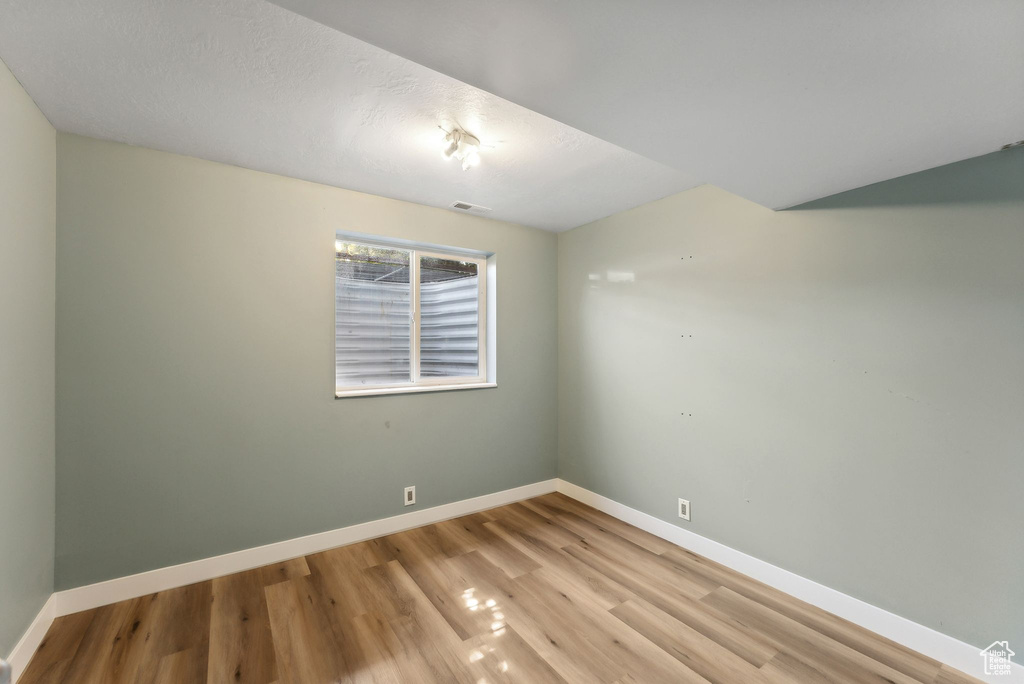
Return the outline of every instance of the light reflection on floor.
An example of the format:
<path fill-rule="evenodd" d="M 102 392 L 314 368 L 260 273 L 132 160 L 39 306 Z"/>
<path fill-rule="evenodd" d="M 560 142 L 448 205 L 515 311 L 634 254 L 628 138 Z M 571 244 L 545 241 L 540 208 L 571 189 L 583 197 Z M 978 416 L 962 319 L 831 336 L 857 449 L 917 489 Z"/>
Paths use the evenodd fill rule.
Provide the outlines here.
<path fill-rule="evenodd" d="M 504 613 L 500 610 L 496 600 L 492 598 L 485 600 L 482 604 L 476 596 L 476 589 L 471 587 L 463 592 L 462 597 L 467 608 L 473 612 L 481 610 L 490 610 L 493 621 L 490 626 L 494 637 L 500 637 L 505 633 L 506 629 Z M 482 660 L 488 655 L 494 654 L 495 650 L 494 646 L 484 646 L 469 652 L 469 663 L 476 663 Z M 510 666 L 507 660 L 501 660 L 497 665 L 497 669 L 502 673 L 508 673 Z M 480 678 L 476 684 L 490 684 L 488 678 Z"/>

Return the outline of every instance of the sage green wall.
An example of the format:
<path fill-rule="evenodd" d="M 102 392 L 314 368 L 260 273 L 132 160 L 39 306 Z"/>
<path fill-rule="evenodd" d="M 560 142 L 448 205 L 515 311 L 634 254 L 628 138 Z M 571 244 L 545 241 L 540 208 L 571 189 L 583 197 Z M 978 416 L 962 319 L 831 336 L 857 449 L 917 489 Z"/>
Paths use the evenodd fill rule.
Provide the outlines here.
<path fill-rule="evenodd" d="M 789 211 L 773 212 L 707 185 L 578 228 L 559 236 L 560 477 L 981 648 L 998 639 L 1024 645 L 1024 534 L 1024 496 L 1024 241 L 1024 149 L 1017 148 L 856 190 Z M 692 500 L 692 523 L 676 517 L 677 498 Z"/>
<path fill-rule="evenodd" d="M 57 424 L 58 495 L 56 584 L 62 589 L 407 512 L 401 503 L 403 486 L 416 484 L 419 509 L 554 477 L 556 457 L 556 235 L 542 231 L 141 148 L 62 134 L 58 135 Z M 340 229 L 496 252 L 498 388 L 334 400 L 334 234 Z"/>
<path fill-rule="evenodd" d="M 56 152 L 56 133 L 2 61 L 0 65 L 0 658 L 8 655 L 53 591 L 54 545 L 54 319 Z"/>

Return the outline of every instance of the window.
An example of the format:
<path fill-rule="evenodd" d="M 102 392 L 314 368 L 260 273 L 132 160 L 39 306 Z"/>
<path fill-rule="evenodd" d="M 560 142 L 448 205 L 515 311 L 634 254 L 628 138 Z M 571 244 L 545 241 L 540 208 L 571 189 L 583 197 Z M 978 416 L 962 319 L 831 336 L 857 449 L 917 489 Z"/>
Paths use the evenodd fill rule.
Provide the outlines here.
<path fill-rule="evenodd" d="M 489 386 L 487 375 L 487 257 L 407 246 L 403 243 L 351 238 L 339 234 L 336 240 L 335 305 L 336 397 Z"/>

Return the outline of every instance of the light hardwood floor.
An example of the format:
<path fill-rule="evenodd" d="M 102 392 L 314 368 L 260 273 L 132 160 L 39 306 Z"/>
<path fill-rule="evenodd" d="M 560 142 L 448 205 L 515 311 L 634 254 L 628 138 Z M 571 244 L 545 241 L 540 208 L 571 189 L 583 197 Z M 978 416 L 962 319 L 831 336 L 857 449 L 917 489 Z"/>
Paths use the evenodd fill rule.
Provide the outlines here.
<path fill-rule="evenodd" d="M 236 682 L 317 684 L 323 682 L 601 682 L 621 684 L 644 682 L 843 682 L 956 684 L 976 681 L 872 633 L 557 493 L 512 505 L 56 619 L 22 679 L 22 684 L 48 682 L 143 683 Z"/>

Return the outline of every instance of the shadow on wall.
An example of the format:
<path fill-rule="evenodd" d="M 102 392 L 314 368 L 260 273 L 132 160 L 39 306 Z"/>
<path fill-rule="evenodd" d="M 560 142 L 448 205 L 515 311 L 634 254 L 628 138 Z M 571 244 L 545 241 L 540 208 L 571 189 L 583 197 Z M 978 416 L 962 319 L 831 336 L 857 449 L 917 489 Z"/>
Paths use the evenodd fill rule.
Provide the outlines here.
<path fill-rule="evenodd" d="M 788 211 L 946 204 L 986 203 L 1005 201 L 1019 201 L 1024 199 L 1024 145 L 852 190 L 783 210 Z"/>

